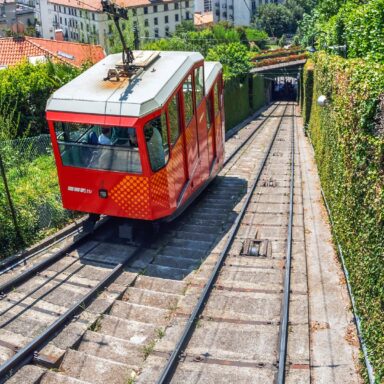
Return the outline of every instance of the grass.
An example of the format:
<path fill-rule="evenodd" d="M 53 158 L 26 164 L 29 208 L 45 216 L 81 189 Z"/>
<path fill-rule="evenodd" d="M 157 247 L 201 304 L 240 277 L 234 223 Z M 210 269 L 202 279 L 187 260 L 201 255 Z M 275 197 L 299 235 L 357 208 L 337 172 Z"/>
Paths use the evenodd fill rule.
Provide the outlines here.
<path fill-rule="evenodd" d="M 153 351 L 157 340 L 153 339 L 148 344 L 143 347 L 143 355 L 144 361 L 146 360 Z"/>
<path fill-rule="evenodd" d="M 99 332 L 99 331 L 101 328 L 101 323 L 103 319 L 103 315 L 102 315 L 98 317 L 95 322 L 94 322 L 89 326 L 88 330 L 95 332 Z"/>

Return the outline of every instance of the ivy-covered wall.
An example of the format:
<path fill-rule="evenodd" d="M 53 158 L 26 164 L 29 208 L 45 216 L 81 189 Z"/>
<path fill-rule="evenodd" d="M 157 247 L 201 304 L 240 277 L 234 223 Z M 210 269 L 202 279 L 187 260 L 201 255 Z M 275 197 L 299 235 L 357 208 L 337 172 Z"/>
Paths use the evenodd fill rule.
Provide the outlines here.
<path fill-rule="evenodd" d="M 301 91 L 302 92 L 301 99 L 302 116 L 305 126 L 309 123 L 310 114 L 312 105 L 313 91 L 313 84 L 314 66 L 312 61 L 308 60 L 305 66 L 305 70 L 304 70 L 302 78 Z"/>
<path fill-rule="evenodd" d="M 269 82 L 262 77 L 254 75 L 250 75 L 245 78 L 236 78 L 225 81 L 224 95 L 226 126 L 226 131 L 234 127 L 269 102 L 268 90 Z"/>
<path fill-rule="evenodd" d="M 363 332 L 371 361 L 374 367 L 377 382 L 382 383 L 384 379 L 384 96 L 384 66 L 358 59 L 348 60 L 320 53 L 314 56 L 314 79 L 311 111 L 309 122 L 309 133 L 313 143 L 323 189 L 329 202 L 335 224 L 335 231 L 344 251 L 359 314 L 362 320 Z M 311 63 L 305 67 L 304 82 L 304 89 L 309 89 Z M 322 108 L 317 105 L 316 100 L 320 94 L 326 95 L 329 101 L 328 105 Z"/>

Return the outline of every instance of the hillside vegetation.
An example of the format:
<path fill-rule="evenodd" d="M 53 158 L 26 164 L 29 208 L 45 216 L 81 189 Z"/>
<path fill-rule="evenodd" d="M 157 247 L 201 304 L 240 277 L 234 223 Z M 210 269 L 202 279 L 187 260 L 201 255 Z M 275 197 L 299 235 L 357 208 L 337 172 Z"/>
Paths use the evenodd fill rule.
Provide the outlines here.
<path fill-rule="evenodd" d="M 331 208 L 335 225 L 335 232 L 344 252 L 359 315 L 362 320 L 362 330 L 377 383 L 384 383 L 384 103 L 384 0 L 355 1 L 325 0 L 320 2 L 311 15 L 306 15 L 300 26 L 300 37 L 303 44 L 316 46 L 321 52 L 315 54 L 312 61 L 307 63 L 303 76 L 302 112 L 314 147 L 322 185 Z M 328 102 L 324 108 L 319 107 L 316 102 L 319 95 L 326 95 Z M 348 59 L 336 55 L 337 51 Z"/>

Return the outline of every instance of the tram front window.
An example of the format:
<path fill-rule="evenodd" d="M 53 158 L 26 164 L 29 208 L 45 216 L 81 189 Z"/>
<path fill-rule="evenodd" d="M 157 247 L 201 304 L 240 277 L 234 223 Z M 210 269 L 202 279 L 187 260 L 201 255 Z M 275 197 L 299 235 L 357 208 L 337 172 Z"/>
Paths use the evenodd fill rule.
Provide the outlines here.
<path fill-rule="evenodd" d="M 89 124 L 70 123 L 54 122 L 55 130 L 63 165 L 76 167 L 125 172 L 130 173 L 142 173 L 142 169 L 135 128 L 126 127 L 104 126 Z"/>

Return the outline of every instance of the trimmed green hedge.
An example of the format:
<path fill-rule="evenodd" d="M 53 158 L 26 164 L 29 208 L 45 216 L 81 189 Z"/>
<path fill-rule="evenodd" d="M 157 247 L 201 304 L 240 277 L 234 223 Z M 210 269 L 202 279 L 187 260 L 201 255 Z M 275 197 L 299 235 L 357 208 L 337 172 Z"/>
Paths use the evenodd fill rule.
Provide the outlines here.
<path fill-rule="evenodd" d="M 377 382 L 383 382 L 384 378 L 384 149 L 384 66 L 358 59 L 346 60 L 336 56 L 327 56 L 323 52 L 314 56 L 315 65 L 314 70 L 313 98 L 309 123 L 309 131 L 313 142 L 322 185 L 330 205 L 335 223 L 335 231 L 343 249 L 359 314 L 362 320 L 363 332 L 371 361 L 374 367 Z M 326 95 L 330 103 L 321 109 L 315 101 L 320 94 Z M 304 77 L 304 89 L 310 90 L 310 66 L 306 65 Z M 304 106 L 309 104 L 309 95 L 305 95 Z"/>
<path fill-rule="evenodd" d="M 309 123 L 310 114 L 312 105 L 313 90 L 313 86 L 314 64 L 312 60 L 308 60 L 305 66 L 303 74 L 302 83 L 302 97 L 301 101 L 302 115 L 305 126 Z"/>
<path fill-rule="evenodd" d="M 264 80 L 262 77 L 254 75 L 249 75 L 249 77 L 245 79 L 239 79 L 237 78 L 225 81 L 224 94 L 226 130 L 228 130 L 234 127 L 262 107 L 268 103 L 267 96 L 267 80 Z"/>

